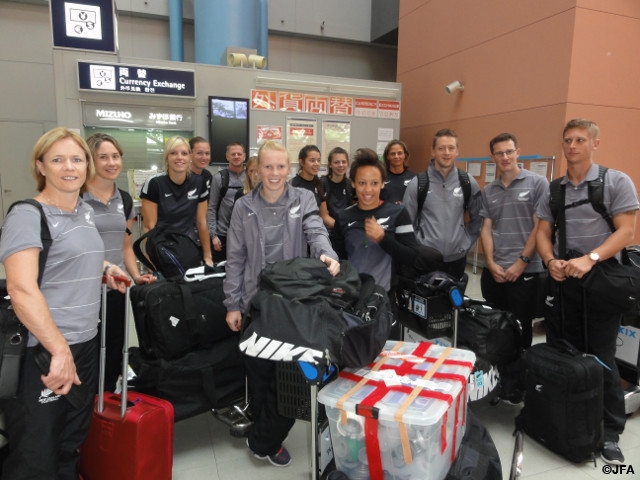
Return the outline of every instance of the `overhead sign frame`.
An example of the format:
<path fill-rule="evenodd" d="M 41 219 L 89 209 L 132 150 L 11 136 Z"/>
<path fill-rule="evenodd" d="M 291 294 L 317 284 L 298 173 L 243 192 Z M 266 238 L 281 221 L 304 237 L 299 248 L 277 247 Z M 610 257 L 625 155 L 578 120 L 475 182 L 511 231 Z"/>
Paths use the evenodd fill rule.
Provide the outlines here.
<path fill-rule="evenodd" d="M 52 26 L 53 43 L 54 47 L 70 48 L 88 50 L 95 50 L 116 53 L 116 36 L 114 10 L 114 0 L 78 0 L 73 2 L 62 0 L 50 0 L 50 15 Z"/>

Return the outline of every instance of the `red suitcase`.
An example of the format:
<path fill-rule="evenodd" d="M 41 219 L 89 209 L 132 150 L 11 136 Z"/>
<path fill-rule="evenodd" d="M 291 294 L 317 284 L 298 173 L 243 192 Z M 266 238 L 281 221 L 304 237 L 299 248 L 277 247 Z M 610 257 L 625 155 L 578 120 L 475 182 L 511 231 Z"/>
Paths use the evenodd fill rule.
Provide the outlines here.
<path fill-rule="evenodd" d="M 96 400 L 96 406 L 90 426 L 87 438 L 81 449 L 79 467 L 81 478 L 88 480 L 116 479 L 121 480 L 172 480 L 174 412 L 170 402 L 140 393 L 127 391 L 127 381 L 129 313 L 129 283 L 126 292 L 125 336 L 123 352 L 123 394 L 104 393 L 105 333 L 106 329 L 102 328 L 99 390 Z M 103 285 L 103 305 L 102 318 L 106 319 L 105 302 L 106 285 Z M 124 405 L 121 400 L 124 397 L 128 400 Z"/>

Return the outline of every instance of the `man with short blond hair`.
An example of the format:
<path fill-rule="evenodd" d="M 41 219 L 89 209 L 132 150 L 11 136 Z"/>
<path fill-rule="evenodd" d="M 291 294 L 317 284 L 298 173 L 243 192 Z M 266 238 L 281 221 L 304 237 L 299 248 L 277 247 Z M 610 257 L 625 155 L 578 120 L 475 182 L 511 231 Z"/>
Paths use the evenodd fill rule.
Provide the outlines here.
<path fill-rule="evenodd" d="M 602 460 L 611 464 L 624 464 L 624 457 L 618 445 L 619 436 L 624 430 L 626 419 L 623 392 L 615 359 L 617 337 L 621 314 L 614 311 L 606 303 L 607 292 L 602 292 L 602 296 L 586 295 L 579 281 L 589 273 L 596 263 L 615 257 L 619 260 L 620 251 L 633 241 L 639 204 L 636 189 L 630 178 L 622 172 L 608 168 L 604 176 L 603 203 L 613 222 L 613 233 L 606 219 L 593 208 L 588 195 L 589 183 L 599 178 L 599 166 L 592 161 L 600 144 L 599 129 L 594 121 L 583 119 L 575 119 L 568 122 L 563 131 L 562 146 L 567 163 L 567 172 L 560 184 L 565 186 L 564 203 L 558 207 L 564 209 L 565 220 L 557 223 L 558 234 L 566 239 L 566 251 L 563 256 L 552 240 L 552 227 L 556 220 L 551 209 L 549 190 L 536 212 L 539 222 L 536 241 L 538 251 L 551 277 L 546 295 L 545 327 L 548 341 L 563 338 L 580 350 L 595 355 L 604 365 L 604 406 L 603 410 L 604 428 L 604 444 L 601 451 Z"/>

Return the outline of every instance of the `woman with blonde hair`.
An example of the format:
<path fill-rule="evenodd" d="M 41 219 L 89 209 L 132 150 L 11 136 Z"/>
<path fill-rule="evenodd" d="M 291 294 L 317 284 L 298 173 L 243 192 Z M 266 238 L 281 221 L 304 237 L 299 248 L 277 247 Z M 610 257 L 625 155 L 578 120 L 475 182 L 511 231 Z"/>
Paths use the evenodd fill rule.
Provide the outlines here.
<path fill-rule="evenodd" d="M 234 208 L 228 232 L 228 250 L 225 280 L 223 286 L 225 294 L 226 320 L 232 331 L 240 331 L 242 323 L 242 314 L 249 306 L 249 300 L 257 290 L 258 275 L 267 262 L 276 262 L 307 255 L 307 245 L 312 256 L 324 262 L 332 275 L 339 274 L 340 267 L 317 209 L 317 204 L 312 193 L 304 189 L 291 187 L 287 182 L 290 166 L 288 154 L 284 145 L 270 141 L 262 145 L 258 153 L 258 168 L 261 179 L 260 185 L 239 199 Z M 291 456 L 282 444 L 295 421 L 280 415 L 277 408 L 274 361 L 246 356 L 245 363 L 252 402 L 253 424 L 246 443 L 256 458 L 269 461 L 272 465 L 284 467 L 290 464 Z"/>
<path fill-rule="evenodd" d="M 189 236 L 201 246 L 204 263 L 212 265 L 211 248 L 206 216 L 207 212 L 208 191 L 204 179 L 199 175 L 191 175 L 190 164 L 190 158 L 191 152 L 189 144 L 185 138 L 175 135 L 166 141 L 164 151 L 164 165 L 165 171 L 147 180 L 141 191 L 143 223 L 145 232 L 150 230 L 157 225 L 169 227 L 180 231 Z"/>
<path fill-rule="evenodd" d="M 91 418 L 98 379 L 98 349 L 97 336 L 102 276 L 106 276 L 110 288 L 124 290 L 124 284 L 117 282 L 112 275 L 126 275 L 120 268 L 105 261 L 103 243 L 94 223 L 94 210 L 80 197 L 95 172 L 90 150 L 85 141 L 76 133 L 62 126 L 43 134 L 32 149 L 31 170 L 37 182 L 38 193 L 35 198 L 42 206 L 52 241 L 40 279 L 40 253 L 44 246 L 41 237 L 41 215 L 35 205 L 17 204 L 5 217 L 0 238 L 0 259 L 6 271 L 6 288 L 17 316 L 29 331 L 28 347 L 23 362 L 16 397 L 0 402 L 5 414 L 5 429 L 10 447 L 8 456 L 2 466 L 2 478 L 55 478 L 59 480 L 77 480 L 78 450 L 85 438 Z M 49 368 L 40 368 L 35 358 L 50 355 Z"/>
<path fill-rule="evenodd" d="M 141 275 L 136 260 L 132 245 L 132 232 L 135 216 L 132 199 L 128 192 L 117 188 L 116 181 L 122 170 L 123 151 L 117 140 L 112 136 L 102 133 L 95 133 L 86 140 L 93 156 L 96 174 L 87 184 L 87 188 L 82 197 L 94 210 L 94 221 L 105 247 L 105 258 L 108 262 L 126 270 L 137 285 L 155 282 L 156 277 L 149 273 Z M 114 391 L 118 377 L 122 370 L 121 365 L 124 328 L 125 296 L 116 290 L 109 290 L 107 297 L 107 335 L 105 385 L 106 391 Z"/>

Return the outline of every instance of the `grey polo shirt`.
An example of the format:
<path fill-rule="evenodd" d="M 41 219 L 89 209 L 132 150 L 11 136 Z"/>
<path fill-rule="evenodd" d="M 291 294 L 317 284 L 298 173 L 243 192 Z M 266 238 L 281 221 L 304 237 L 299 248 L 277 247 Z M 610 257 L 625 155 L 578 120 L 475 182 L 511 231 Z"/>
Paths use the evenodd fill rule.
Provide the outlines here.
<path fill-rule="evenodd" d="M 581 252 L 585 254 L 595 249 L 602 244 L 611 233 L 610 229 L 606 221 L 592 207 L 590 203 L 586 203 L 566 210 L 567 230 L 567 248 Z M 610 168 L 605 175 L 604 194 L 603 202 L 611 217 L 627 211 L 638 210 L 639 206 L 636 189 L 630 178 L 624 173 Z M 578 185 L 572 184 L 565 175 L 562 179 L 562 183 L 566 184 L 565 206 L 588 198 L 588 182 L 597 178 L 598 174 L 598 165 L 592 164 L 584 180 Z M 536 211 L 536 215 L 542 220 L 554 223 L 549 203 L 550 192 L 547 188 L 544 197 Z M 554 246 L 554 254 L 558 257 L 558 241 Z"/>
<path fill-rule="evenodd" d="M 94 223 L 94 210 L 80 198 L 74 212 L 65 212 L 53 206 L 43 205 L 53 242 L 49 251 L 40 288 L 46 300 L 54 322 L 69 344 L 83 343 L 94 337 L 97 332 L 104 253 L 103 243 Z M 9 256 L 20 251 L 31 248 L 42 249 L 40 229 L 40 215 L 37 209 L 30 205 L 21 204 L 16 206 L 4 220 L 0 242 L 0 262 L 4 262 Z M 28 345 L 33 346 L 39 342 L 30 334 Z"/>
<path fill-rule="evenodd" d="M 123 248 L 123 241 L 125 233 L 127 219 L 125 217 L 124 206 L 121 194 L 116 187 L 113 194 L 106 205 L 87 190 L 83 195 L 84 200 L 94 209 L 94 222 L 103 241 L 105 250 L 105 260 L 124 269 Z M 135 218 L 135 212 L 133 207 L 128 219 Z"/>
<path fill-rule="evenodd" d="M 534 215 L 545 194 L 549 189 L 548 182 L 546 178 L 522 168 L 517 176 L 506 188 L 499 178 L 486 185 L 482 193 L 482 206 L 479 214 L 484 218 L 490 218 L 492 222 L 493 254 L 493 260 L 505 270 L 518 260 L 534 226 Z M 525 272 L 532 273 L 540 272 L 544 269 L 540 258 L 536 251 L 531 257 L 530 262 L 525 268 Z"/>
<path fill-rule="evenodd" d="M 207 214 L 207 221 L 209 233 L 212 238 L 219 235 L 226 237 L 234 204 L 234 200 L 238 189 L 242 189 L 244 185 L 245 175 L 245 171 L 238 173 L 229 170 L 229 186 L 222 200 L 220 197 L 222 185 L 222 178 L 219 171 L 213 176 Z"/>

